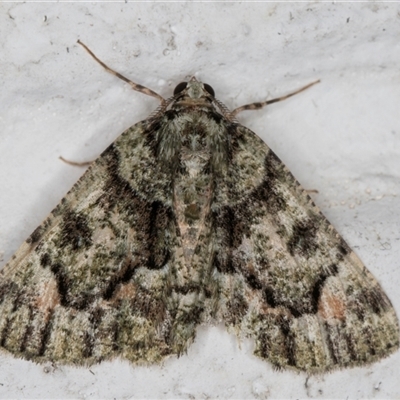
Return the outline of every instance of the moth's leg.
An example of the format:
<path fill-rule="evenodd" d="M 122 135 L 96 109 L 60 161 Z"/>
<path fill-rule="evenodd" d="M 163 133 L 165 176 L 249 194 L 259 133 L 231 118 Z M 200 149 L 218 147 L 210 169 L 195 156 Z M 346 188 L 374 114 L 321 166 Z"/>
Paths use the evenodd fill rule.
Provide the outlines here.
<path fill-rule="evenodd" d="M 319 191 L 315 189 L 305 189 L 306 193 L 309 194 L 319 194 Z"/>
<path fill-rule="evenodd" d="M 115 71 L 110 68 L 104 63 L 96 57 L 94 53 L 84 44 L 79 40 L 78 39 L 77 43 L 84 47 L 91 56 L 110 73 L 114 75 L 131 85 L 131 86 L 134 90 L 142 93 L 156 98 L 161 101 L 162 105 L 163 104 L 165 103 L 165 99 L 161 96 L 152 90 L 141 85 L 135 83 L 130 80 L 119 73 Z"/>
<path fill-rule="evenodd" d="M 269 104 L 270 104 L 284 100 L 297 94 L 303 91 L 320 82 L 320 80 L 311 83 L 287 95 L 273 99 L 263 102 L 257 102 L 245 105 L 237 108 L 232 111 L 230 115 L 232 117 L 234 117 L 239 113 L 245 110 L 255 110 L 260 109 Z"/>
<path fill-rule="evenodd" d="M 59 156 L 59 159 L 67 164 L 74 166 L 82 167 L 86 167 L 93 163 L 94 160 L 90 161 L 80 162 L 76 162 L 68 160 L 61 156 Z"/>

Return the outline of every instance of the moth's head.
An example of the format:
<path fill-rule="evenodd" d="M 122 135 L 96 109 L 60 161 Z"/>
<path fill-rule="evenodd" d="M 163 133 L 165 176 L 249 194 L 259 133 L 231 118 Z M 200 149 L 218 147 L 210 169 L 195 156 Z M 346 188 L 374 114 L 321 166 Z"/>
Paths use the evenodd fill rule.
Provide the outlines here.
<path fill-rule="evenodd" d="M 174 96 L 188 97 L 192 99 L 213 98 L 215 97 L 215 93 L 213 89 L 209 84 L 203 83 L 199 81 L 193 76 L 188 82 L 182 82 L 177 85 L 174 91 Z"/>

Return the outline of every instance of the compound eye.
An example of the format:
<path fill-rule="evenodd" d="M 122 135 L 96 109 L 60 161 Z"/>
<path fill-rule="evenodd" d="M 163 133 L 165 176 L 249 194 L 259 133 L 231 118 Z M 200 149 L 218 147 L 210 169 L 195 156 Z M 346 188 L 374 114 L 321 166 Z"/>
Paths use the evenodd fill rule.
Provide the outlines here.
<path fill-rule="evenodd" d="M 184 90 L 187 86 L 187 82 L 182 82 L 180 83 L 175 87 L 174 92 L 173 94 L 176 95 Z"/>
<path fill-rule="evenodd" d="M 212 87 L 208 84 L 203 84 L 204 88 L 211 96 L 215 97 L 215 93 Z"/>

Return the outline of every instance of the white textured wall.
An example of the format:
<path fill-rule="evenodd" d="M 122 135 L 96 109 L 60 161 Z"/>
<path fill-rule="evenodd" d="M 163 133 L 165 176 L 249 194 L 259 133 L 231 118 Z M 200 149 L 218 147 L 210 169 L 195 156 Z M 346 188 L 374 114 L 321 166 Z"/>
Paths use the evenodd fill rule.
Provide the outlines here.
<path fill-rule="evenodd" d="M 287 101 L 273 105 L 262 111 L 242 113 L 240 120 L 264 139 L 289 167 L 305 188 L 318 190 L 313 199 L 378 279 L 400 314 L 400 71 L 400 5 L 395 3 L 123 3 L 1 3 L 0 8 L 0 247 L 4 263 L 58 202 L 84 171 L 58 161 L 59 154 L 71 160 L 92 160 L 127 127 L 146 117 L 158 105 L 156 100 L 132 91 L 129 86 L 104 71 L 75 41 L 81 38 L 106 64 L 168 98 L 177 83 L 192 73 L 212 85 L 219 99 L 231 108 L 247 103 L 285 94 L 318 78 L 322 83 Z M 371 366 L 306 378 L 305 374 L 272 371 L 271 365 L 252 356 L 252 342 L 240 343 L 221 327 L 199 328 L 197 340 L 186 355 L 151 368 L 133 367 L 124 361 L 106 362 L 90 369 L 59 366 L 40 366 L 0 353 L 0 397 L 37 398 L 332 398 L 400 398 L 400 353 Z"/>

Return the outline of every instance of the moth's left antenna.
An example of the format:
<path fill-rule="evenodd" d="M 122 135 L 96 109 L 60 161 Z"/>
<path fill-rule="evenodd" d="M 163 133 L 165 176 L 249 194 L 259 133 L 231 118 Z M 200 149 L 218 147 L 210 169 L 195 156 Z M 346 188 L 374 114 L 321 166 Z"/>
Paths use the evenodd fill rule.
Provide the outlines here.
<path fill-rule="evenodd" d="M 116 76 L 122 80 L 128 83 L 134 90 L 153 97 L 157 98 L 161 103 L 165 103 L 165 99 L 161 96 L 152 90 L 141 85 L 135 83 L 116 71 L 110 68 L 103 62 L 83 43 L 79 40 L 78 39 L 77 43 L 84 47 L 87 52 L 107 71 L 112 74 Z"/>

